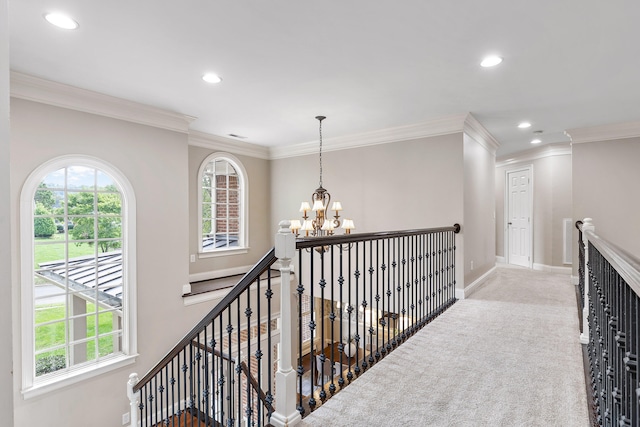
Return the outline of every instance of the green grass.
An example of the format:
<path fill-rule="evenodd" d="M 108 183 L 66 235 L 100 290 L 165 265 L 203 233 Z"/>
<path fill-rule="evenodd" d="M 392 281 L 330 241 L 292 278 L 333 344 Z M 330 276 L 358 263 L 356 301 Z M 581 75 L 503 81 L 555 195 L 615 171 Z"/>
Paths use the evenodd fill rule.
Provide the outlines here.
<path fill-rule="evenodd" d="M 34 268 L 38 269 L 40 263 L 65 259 L 65 245 L 66 247 L 68 244 L 69 258 L 95 254 L 95 248 L 87 243 L 83 243 L 78 245 L 72 242 L 64 242 L 65 233 L 57 233 L 48 238 L 35 238 L 34 263 Z M 61 243 L 41 244 L 44 242 L 59 242 Z"/>
<path fill-rule="evenodd" d="M 35 312 L 35 321 L 36 325 L 48 322 L 54 321 L 56 323 L 36 327 L 35 340 L 35 346 L 36 350 L 44 350 L 65 343 L 66 339 L 65 332 L 65 321 L 56 321 L 65 318 L 65 306 L 61 304 L 38 305 Z M 108 333 L 113 330 L 113 312 L 100 312 L 98 328 L 99 335 Z M 113 352 L 113 340 L 112 336 L 99 338 L 99 356 L 105 356 Z M 87 337 L 95 337 L 95 314 L 92 314 L 86 317 L 87 331 Z M 96 358 L 96 350 L 93 342 L 87 342 L 87 360 L 92 360 Z M 87 303 L 87 313 L 95 313 L 95 306 L 93 303 Z M 44 353 L 43 356 L 54 354 L 64 354 L 64 350 L 57 350 L 53 352 Z"/>

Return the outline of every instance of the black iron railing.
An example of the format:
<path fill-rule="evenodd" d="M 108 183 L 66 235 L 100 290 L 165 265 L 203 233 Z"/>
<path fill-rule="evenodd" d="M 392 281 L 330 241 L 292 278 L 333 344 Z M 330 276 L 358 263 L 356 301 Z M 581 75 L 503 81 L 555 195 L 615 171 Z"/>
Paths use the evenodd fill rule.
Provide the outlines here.
<path fill-rule="evenodd" d="M 455 235 L 461 228 L 457 225 L 451 227 L 383 233 L 335 236 L 326 239 L 308 238 L 298 240 L 298 293 L 299 297 L 298 352 L 298 409 L 303 416 L 368 369 L 456 301 L 455 294 Z"/>
<path fill-rule="evenodd" d="M 222 425 L 227 426 L 241 425 L 266 426 L 273 410 L 273 377 L 274 373 L 273 358 L 276 342 L 272 337 L 276 332 L 277 325 L 275 319 L 272 300 L 278 297 L 270 268 L 276 260 L 273 248 L 240 281 L 220 303 L 208 314 L 151 370 L 133 387 L 133 393 L 139 393 L 138 420 L 140 426 Z"/>
<path fill-rule="evenodd" d="M 640 392 L 638 381 L 637 359 L 640 348 L 640 261 L 614 245 L 600 238 L 590 231 L 583 229 L 588 241 L 586 256 L 588 269 L 585 279 L 588 280 L 589 312 L 588 319 L 589 341 L 587 347 L 590 362 L 592 395 L 596 424 L 604 426 L 640 426 Z"/>
<path fill-rule="evenodd" d="M 273 249 L 153 368 L 140 380 L 132 373 L 129 385 L 130 398 L 135 410 L 134 423 L 143 427 L 197 425 L 216 426 L 267 426 L 275 420 L 290 419 L 285 402 L 290 402 L 292 414 L 306 414 L 361 374 L 455 302 L 455 234 L 461 230 L 459 226 L 417 230 L 297 239 L 295 243 L 286 223 L 282 223 L 276 242 L 288 240 L 291 250 Z M 288 359 L 289 349 L 297 362 L 297 389 L 286 381 L 296 374 L 281 361 Z M 290 259 L 297 250 L 296 290 L 290 289 Z M 282 275 L 272 274 L 277 253 L 289 255 L 282 262 Z"/>
<path fill-rule="evenodd" d="M 583 241 L 582 226 L 583 222 L 579 220 L 574 223 L 578 232 L 578 304 L 579 330 L 583 331 L 583 317 L 584 303 L 585 281 L 585 246 Z"/>

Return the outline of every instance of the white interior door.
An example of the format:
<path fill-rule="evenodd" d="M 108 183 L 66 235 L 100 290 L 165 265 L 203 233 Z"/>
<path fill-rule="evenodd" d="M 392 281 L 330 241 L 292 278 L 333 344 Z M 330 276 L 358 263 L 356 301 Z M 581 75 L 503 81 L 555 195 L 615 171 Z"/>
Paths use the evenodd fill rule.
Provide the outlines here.
<path fill-rule="evenodd" d="M 508 263 L 526 267 L 531 267 L 531 253 L 532 249 L 531 240 L 532 223 L 531 222 L 532 209 L 531 194 L 531 170 L 529 168 L 521 170 L 507 172 L 507 192 L 508 196 L 507 223 Z"/>

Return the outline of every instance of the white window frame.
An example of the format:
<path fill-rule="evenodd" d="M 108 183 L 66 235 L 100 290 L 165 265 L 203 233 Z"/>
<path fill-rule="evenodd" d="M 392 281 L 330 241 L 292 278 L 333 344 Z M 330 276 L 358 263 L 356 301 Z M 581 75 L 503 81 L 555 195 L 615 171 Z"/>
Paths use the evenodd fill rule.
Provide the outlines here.
<path fill-rule="evenodd" d="M 70 155 L 56 158 L 46 162 L 38 167 L 29 175 L 22 189 L 20 201 L 21 287 L 22 373 L 22 393 L 25 399 L 32 398 L 134 363 L 137 357 L 136 284 L 136 202 L 133 188 L 125 176 L 115 167 L 97 158 L 80 155 Z M 35 374 L 34 289 L 34 236 L 34 196 L 38 186 L 49 173 L 69 166 L 83 166 L 100 170 L 110 175 L 120 191 L 122 200 L 123 275 L 122 320 L 122 344 L 121 353 L 70 368 L 61 373 L 48 375 L 43 378 L 36 378 Z"/>
<path fill-rule="evenodd" d="M 197 177 L 197 181 L 198 195 L 197 199 L 198 207 L 198 228 L 197 233 L 199 258 L 204 258 L 233 255 L 247 253 L 249 249 L 248 216 L 248 201 L 249 187 L 246 170 L 240 161 L 234 156 L 225 152 L 216 152 L 206 157 L 200 166 Z M 202 177 L 207 165 L 216 160 L 225 160 L 233 166 L 238 174 L 239 186 L 239 231 L 238 246 L 231 248 L 222 248 L 206 251 L 203 250 L 202 238 L 203 232 L 203 202 Z"/>

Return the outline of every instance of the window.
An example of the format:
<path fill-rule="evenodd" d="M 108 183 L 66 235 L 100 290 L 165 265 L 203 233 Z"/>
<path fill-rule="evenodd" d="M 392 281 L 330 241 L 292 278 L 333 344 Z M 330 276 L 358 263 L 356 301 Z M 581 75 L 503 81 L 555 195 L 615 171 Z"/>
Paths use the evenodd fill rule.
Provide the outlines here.
<path fill-rule="evenodd" d="M 210 255 L 240 253 L 247 251 L 247 204 L 246 200 L 248 192 L 246 174 L 240 162 L 231 155 L 224 153 L 216 153 L 206 158 L 201 166 L 199 174 L 199 205 L 200 253 Z"/>
<path fill-rule="evenodd" d="M 116 169 L 95 159 L 74 156 L 56 159 L 43 165 L 31 174 L 24 186 L 21 197 L 22 238 L 23 368 L 23 393 L 29 397 L 132 362 L 136 352 L 134 310 L 135 202 L 130 185 Z"/>

